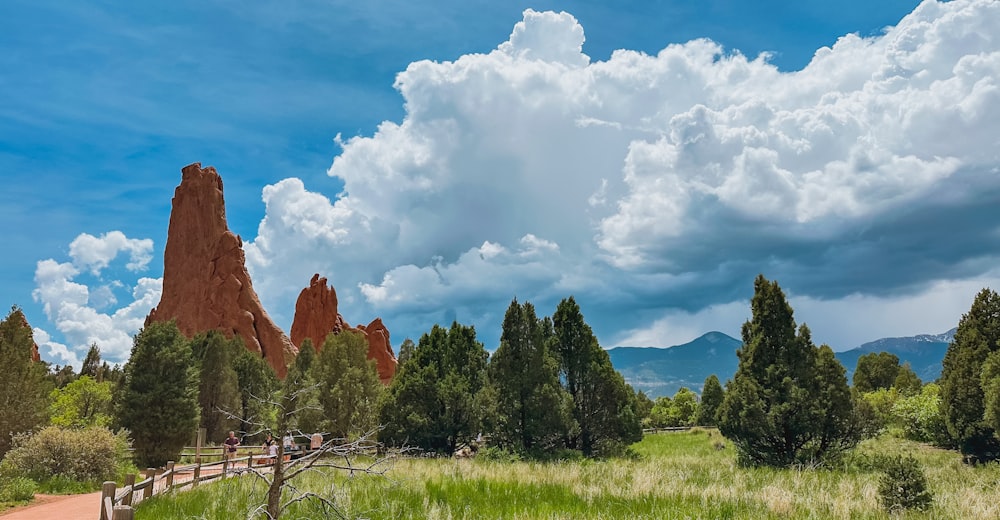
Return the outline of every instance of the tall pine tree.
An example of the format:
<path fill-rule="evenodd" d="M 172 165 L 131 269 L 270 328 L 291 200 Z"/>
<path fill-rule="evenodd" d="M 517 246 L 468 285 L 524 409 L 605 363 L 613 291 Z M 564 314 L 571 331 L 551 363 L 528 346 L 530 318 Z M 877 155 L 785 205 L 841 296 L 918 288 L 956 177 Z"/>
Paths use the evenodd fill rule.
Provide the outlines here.
<path fill-rule="evenodd" d="M 400 366 L 389 387 L 386 405 L 382 407 L 382 423 L 386 426 L 379 435 L 383 441 L 395 444 L 407 444 L 429 450 L 453 453 L 460 444 L 474 439 L 479 430 L 481 418 L 474 399 L 485 383 L 488 354 L 476 337 L 475 328 L 454 322 L 449 330 L 435 325 L 429 333 L 424 334 Z"/>
<path fill-rule="evenodd" d="M 181 334 L 174 321 L 150 323 L 136 335 L 125 373 L 116 410 L 118 424 L 130 431 L 133 442 L 135 463 L 141 467 L 161 466 L 169 460 L 176 460 L 183 446 L 193 438 L 198 424 L 198 368 L 193 358 L 190 342 Z"/>
<path fill-rule="evenodd" d="M 614 449 L 641 439 L 641 426 L 634 393 L 621 376 L 612 366 L 609 355 L 600 345 L 590 326 L 586 323 L 579 306 L 572 296 L 560 302 L 552 319 L 554 331 L 552 342 L 554 349 L 559 355 L 561 373 L 573 402 L 573 416 L 579 428 L 567 438 L 569 447 L 580 449 L 586 457 L 607 449 Z"/>
<path fill-rule="evenodd" d="M 241 406 L 239 390 L 239 379 L 233 362 L 243 349 L 240 338 L 227 339 L 221 331 L 211 330 L 195 336 L 191 341 L 192 351 L 199 370 L 199 390 L 198 397 L 200 412 L 200 426 L 206 429 L 206 438 L 211 439 L 225 438 L 227 432 L 240 426 L 238 418 Z"/>
<path fill-rule="evenodd" d="M 983 289 L 976 296 L 969 312 L 962 316 L 953 341 L 949 346 L 943 361 L 943 368 L 940 381 L 942 410 L 949 434 L 968 460 L 974 462 L 996 460 L 1000 457 L 1000 440 L 997 436 L 998 431 L 986 419 L 986 394 L 983 387 L 990 389 L 992 381 L 982 379 L 983 369 L 991 355 L 1000 349 L 1000 295 L 990 289 Z"/>
<path fill-rule="evenodd" d="M 492 395 L 496 396 L 495 440 L 499 444 L 519 452 L 529 452 L 559 447 L 573 427 L 571 398 L 559 383 L 559 358 L 547 347 L 553 334 L 551 320 L 537 318 L 533 305 L 528 302 L 520 304 L 514 299 L 508 308 L 503 321 L 500 345 L 491 358 L 488 371 Z"/>
<path fill-rule="evenodd" d="M 849 391 L 842 367 L 838 373 L 828 354 L 813 345 L 808 328 L 804 325 L 797 330 L 792 311 L 779 285 L 759 275 L 755 281 L 755 293 L 751 301 L 752 318 L 742 326 L 743 347 L 738 351 L 739 365 L 732 381 L 728 384 L 718 417 L 720 431 L 733 441 L 743 464 L 783 466 L 820 463 L 857 442 L 843 436 L 841 425 L 853 417 Z"/>
<path fill-rule="evenodd" d="M 718 423 L 716 418 L 718 410 L 724 399 L 724 391 L 717 376 L 713 373 L 704 381 L 696 424 L 704 426 L 714 426 Z"/>
<path fill-rule="evenodd" d="M 21 309 L 14 305 L 6 318 L 0 321 L 0 359 L 4 359 L 3 381 L 0 385 L 0 459 L 10 449 L 11 435 L 29 431 L 43 424 L 46 420 L 47 396 L 53 385 L 48 381 L 46 365 L 32 360 L 32 353 L 35 345 L 31 329 Z"/>
<path fill-rule="evenodd" d="M 374 360 L 367 359 L 368 344 L 364 336 L 358 332 L 347 330 L 337 334 L 328 335 L 310 370 L 310 376 L 317 386 L 318 400 L 323 409 L 324 427 L 336 437 L 345 438 L 366 433 L 377 425 L 377 409 L 384 388 L 379 379 Z"/>

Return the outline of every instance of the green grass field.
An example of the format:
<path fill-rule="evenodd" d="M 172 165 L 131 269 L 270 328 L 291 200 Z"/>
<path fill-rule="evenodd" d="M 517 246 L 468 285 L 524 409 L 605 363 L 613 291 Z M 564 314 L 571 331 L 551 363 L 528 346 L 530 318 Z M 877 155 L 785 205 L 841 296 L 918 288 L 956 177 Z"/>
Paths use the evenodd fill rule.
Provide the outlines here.
<path fill-rule="evenodd" d="M 396 460 L 386 476 L 314 473 L 298 484 L 305 489 L 334 496 L 337 504 L 351 518 L 392 519 L 535 519 L 722 519 L 799 518 L 874 519 L 891 518 L 881 510 L 878 502 L 879 458 L 896 453 L 912 454 L 922 463 L 934 496 L 934 508 L 922 513 L 907 513 L 904 518 L 953 519 L 1000 518 L 1000 464 L 972 467 L 962 464 L 959 454 L 889 437 L 866 442 L 837 468 L 789 470 L 739 468 L 732 448 L 713 430 L 649 435 L 632 447 L 639 457 L 598 461 L 578 460 L 567 462 L 498 462 L 474 460 L 404 458 Z M 205 485 L 197 489 L 152 499 L 140 505 L 137 518 L 179 519 L 184 518 L 225 519 L 243 518 L 263 497 L 263 488 L 249 477 Z M 287 518 L 326 518 L 316 504 L 300 504 Z"/>

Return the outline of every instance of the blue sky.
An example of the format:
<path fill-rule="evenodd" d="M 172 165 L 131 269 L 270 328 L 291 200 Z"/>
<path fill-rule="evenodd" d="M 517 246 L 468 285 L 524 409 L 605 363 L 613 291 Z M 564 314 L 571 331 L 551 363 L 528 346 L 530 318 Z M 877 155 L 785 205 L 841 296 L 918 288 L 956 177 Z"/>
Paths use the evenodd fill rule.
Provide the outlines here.
<path fill-rule="evenodd" d="M 279 326 L 289 329 L 297 293 L 317 271 L 336 285 L 345 319 L 354 324 L 382 316 L 395 344 L 452 319 L 475 325 L 488 349 L 494 348 L 503 311 L 514 296 L 550 314 L 560 298 L 574 294 L 604 345 L 674 345 L 713 329 L 737 336 L 757 272 L 780 281 L 817 340 L 841 350 L 884 336 L 942 332 L 954 326 L 981 286 L 999 286 L 1000 212 L 998 64 L 1000 9 L 989 1 L 918 2 L 437 2 L 69 2 L 13 0 L 0 18 L 0 156 L 0 213 L 6 254 L 0 257 L 1 304 L 23 306 L 48 361 L 75 364 L 92 341 L 112 360 L 122 360 L 143 317 L 156 302 L 172 192 L 186 163 L 214 165 L 224 177 L 229 225 L 244 241 L 256 290 Z"/>

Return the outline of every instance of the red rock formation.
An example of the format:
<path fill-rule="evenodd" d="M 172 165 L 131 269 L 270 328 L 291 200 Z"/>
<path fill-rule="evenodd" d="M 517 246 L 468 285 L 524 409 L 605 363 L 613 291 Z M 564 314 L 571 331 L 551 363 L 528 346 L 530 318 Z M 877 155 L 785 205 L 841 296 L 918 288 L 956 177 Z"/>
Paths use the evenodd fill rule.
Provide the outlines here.
<path fill-rule="evenodd" d="M 311 339 L 315 349 L 320 351 L 327 335 L 332 332 L 336 334 L 344 330 L 354 330 L 364 334 L 369 345 L 367 358 L 376 360 L 376 364 L 380 378 L 384 384 L 389 384 L 395 372 L 397 362 L 391 347 L 389 333 L 379 317 L 366 326 L 351 327 L 338 312 L 338 304 L 335 289 L 327 286 L 327 279 L 315 274 L 310 281 L 309 286 L 301 291 L 296 303 L 296 308 L 291 331 L 291 337 L 293 344 L 299 347 L 306 338 Z"/>
<path fill-rule="evenodd" d="M 309 286 L 301 291 L 296 303 L 294 317 L 290 335 L 292 343 L 297 347 L 301 347 L 303 340 L 307 338 L 311 339 L 314 347 L 317 351 L 321 348 L 326 337 L 331 332 L 338 333 L 349 327 L 338 312 L 338 302 L 335 290 L 332 286 L 327 287 L 327 279 L 315 274 L 310 281 Z"/>
<path fill-rule="evenodd" d="M 368 359 L 376 359 L 376 364 L 380 378 L 384 384 L 388 384 L 394 375 L 398 363 L 391 347 L 389 332 L 385 327 L 380 318 L 377 318 L 366 326 L 358 325 L 357 329 L 363 331 L 366 335 L 369 344 Z"/>
<path fill-rule="evenodd" d="M 250 351 L 261 354 L 280 377 L 284 377 L 287 365 L 293 360 L 297 350 L 281 329 L 276 326 L 263 308 L 254 290 L 246 267 L 241 239 L 230 231 L 226 222 L 222 179 L 213 167 L 202 169 L 199 162 L 182 168 L 182 179 L 174 194 L 164 257 L 163 289 L 160 302 L 146 318 L 146 323 L 175 319 L 179 330 L 188 337 L 207 330 L 219 329 L 229 337 L 239 335 Z"/>
<path fill-rule="evenodd" d="M 29 337 L 32 339 L 32 346 L 31 357 L 32 361 L 36 362 L 40 361 L 40 357 L 39 348 L 33 337 L 33 329 L 28 322 L 26 317 L 21 309 L 18 308 L 12 312 L 17 316 L 12 316 L 13 319 L 19 319 L 23 328 L 27 329 Z"/>

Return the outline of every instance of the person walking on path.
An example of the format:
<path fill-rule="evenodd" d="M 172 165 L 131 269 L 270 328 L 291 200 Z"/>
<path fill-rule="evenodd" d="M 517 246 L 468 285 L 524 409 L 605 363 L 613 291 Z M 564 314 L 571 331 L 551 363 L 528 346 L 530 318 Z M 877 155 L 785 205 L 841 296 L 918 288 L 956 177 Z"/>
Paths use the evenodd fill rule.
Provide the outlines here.
<path fill-rule="evenodd" d="M 228 436 L 224 442 L 224 471 L 228 468 L 237 453 L 237 450 L 240 445 L 240 440 L 235 437 L 234 431 L 229 431 Z"/>

